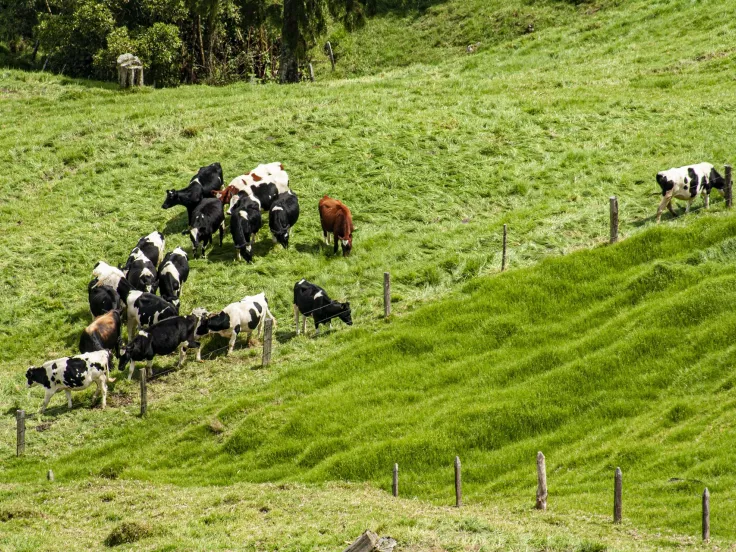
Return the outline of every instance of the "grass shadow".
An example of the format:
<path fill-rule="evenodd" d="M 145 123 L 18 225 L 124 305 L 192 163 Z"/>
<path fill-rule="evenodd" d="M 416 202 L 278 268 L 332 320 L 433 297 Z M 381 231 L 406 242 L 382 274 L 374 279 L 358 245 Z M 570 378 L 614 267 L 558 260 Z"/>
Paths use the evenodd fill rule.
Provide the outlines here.
<path fill-rule="evenodd" d="M 188 214 L 186 210 L 184 210 L 169 220 L 166 224 L 163 231 L 164 235 L 167 236 L 173 234 L 180 234 L 188 229 Z"/>
<path fill-rule="evenodd" d="M 303 253 L 307 254 L 314 255 L 320 254 L 323 250 L 323 245 L 320 241 L 319 243 L 307 244 L 298 244 L 294 247 L 299 253 Z"/>

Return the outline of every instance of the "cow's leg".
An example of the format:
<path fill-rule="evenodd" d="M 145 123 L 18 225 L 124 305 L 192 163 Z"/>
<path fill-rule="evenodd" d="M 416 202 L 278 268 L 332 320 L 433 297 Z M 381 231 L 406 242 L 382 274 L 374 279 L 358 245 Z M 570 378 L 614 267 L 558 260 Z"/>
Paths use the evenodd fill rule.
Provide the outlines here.
<path fill-rule="evenodd" d="M 132 378 L 135 368 L 135 361 L 131 359 L 130 362 L 129 372 L 128 379 L 129 381 L 133 379 Z"/>
<path fill-rule="evenodd" d="M 690 208 L 693 202 L 693 198 L 690 198 L 687 203 L 686 208 L 686 214 L 689 214 Z"/>
<path fill-rule="evenodd" d="M 184 363 L 186 359 L 186 354 L 187 348 L 186 346 L 187 342 L 186 342 L 181 345 L 179 353 L 179 358 L 178 365 L 179 369 Z"/>
<path fill-rule="evenodd" d="M 107 380 L 105 376 L 103 376 L 100 380 L 102 391 L 102 407 L 103 411 L 106 407 L 107 387 Z"/>
<path fill-rule="evenodd" d="M 240 249 L 237 249 L 236 247 L 236 260 L 238 261 L 242 261 L 243 259 L 240 253 Z"/>
<path fill-rule="evenodd" d="M 658 208 L 656 218 L 656 222 L 659 223 L 661 218 L 661 215 L 666 206 L 674 216 L 678 216 L 674 212 L 671 206 L 671 202 L 672 196 L 671 192 L 667 192 L 663 197 Z"/>
<path fill-rule="evenodd" d="M 153 374 L 152 367 L 152 360 L 148 360 L 147 363 L 146 370 L 146 374 L 148 378 L 151 378 Z"/>
<path fill-rule="evenodd" d="M 328 240 L 327 236 L 328 236 L 327 232 L 323 230 L 323 240 L 325 244 L 328 244 Z"/>
<path fill-rule="evenodd" d="M 219 229 L 219 243 L 220 247 L 222 247 L 225 228 L 224 221 L 223 221 L 220 226 Z"/>
<path fill-rule="evenodd" d="M 704 195 L 704 208 L 707 209 L 709 208 L 709 195 L 710 194 L 706 193 Z"/>
<path fill-rule="evenodd" d="M 196 361 L 201 363 L 203 360 L 202 361 L 201 354 L 202 347 L 201 344 L 198 348 L 197 346 L 196 355 Z"/>
<path fill-rule="evenodd" d="M 132 343 L 137 325 L 137 321 L 134 316 L 128 316 L 127 326 L 128 334 L 128 344 Z"/>
<path fill-rule="evenodd" d="M 298 337 L 299 333 L 299 312 L 298 308 L 296 304 L 293 305 L 293 306 L 295 322 L 296 334 Z"/>
<path fill-rule="evenodd" d="M 44 399 L 41 406 L 40 411 L 41 414 L 44 414 L 45 410 L 54 394 L 55 394 L 55 391 L 50 390 L 46 390 Z"/>
<path fill-rule="evenodd" d="M 305 336 L 306 334 L 307 316 L 303 315 L 302 318 L 302 332 Z"/>
<path fill-rule="evenodd" d="M 338 251 L 339 239 L 336 234 L 333 236 L 334 245 L 333 250 L 333 254 L 337 254 Z"/>
<path fill-rule="evenodd" d="M 71 390 L 67 389 L 65 389 L 66 399 L 67 397 L 68 409 L 71 410 L 72 408 L 72 397 Z"/>
<path fill-rule="evenodd" d="M 230 338 L 227 352 L 227 356 L 233 352 L 234 347 L 237 337 L 237 332 L 233 331 Z"/>
<path fill-rule="evenodd" d="M 100 381 L 99 379 L 96 383 L 96 388 L 92 398 L 92 403 L 94 404 L 98 397 L 100 392 Z"/>

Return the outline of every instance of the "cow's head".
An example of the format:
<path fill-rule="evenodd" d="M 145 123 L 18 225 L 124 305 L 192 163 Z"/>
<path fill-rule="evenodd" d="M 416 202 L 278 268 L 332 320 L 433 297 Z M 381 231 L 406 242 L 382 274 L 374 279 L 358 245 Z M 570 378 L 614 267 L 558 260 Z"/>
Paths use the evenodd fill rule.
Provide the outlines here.
<path fill-rule="evenodd" d="M 194 332 L 195 338 L 204 336 L 209 333 L 208 321 L 209 317 L 209 312 L 205 308 L 200 307 L 193 309 L 192 313 L 197 319 Z"/>
<path fill-rule="evenodd" d="M 31 366 L 26 372 L 27 388 L 31 388 L 34 384 L 38 384 L 49 389 L 50 385 L 50 381 L 49 381 L 46 369 L 43 367 L 35 367 Z"/>
<path fill-rule="evenodd" d="M 352 248 L 352 232 L 350 232 L 347 237 L 339 237 L 341 243 L 343 255 L 345 257 L 349 256 L 351 252 Z"/>
<path fill-rule="evenodd" d="M 166 198 L 162 206 L 163 209 L 167 209 L 172 207 L 178 204 L 178 195 L 176 190 L 166 190 Z"/>
<path fill-rule="evenodd" d="M 338 315 L 343 322 L 349 326 L 353 324 L 351 316 L 351 310 L 349 302 L 345 302 L 340 304 L 340 311 Z"/>
<path fill-rule="evenodd" d="M 142 285 L 147 292 L 155 294 L 158 286 L 158 281 L 155 275 L 146 269 L 142 273 L 140 277 L 140 281 Z"/>
<path fill-rule="evenodd" d="M 288 248 L 289 236 L 290 227 L 286 225 L 285 229 L 273 232 L 273 236 L 275 240 L 285 248 Z"/>
<path fill-rule="evenodd" d="M 710 187 L 718 190 L 721 196 L 725 196 L 726 179 L 718 173 L 715 169 L 711 169 L 708 180 Z"/>

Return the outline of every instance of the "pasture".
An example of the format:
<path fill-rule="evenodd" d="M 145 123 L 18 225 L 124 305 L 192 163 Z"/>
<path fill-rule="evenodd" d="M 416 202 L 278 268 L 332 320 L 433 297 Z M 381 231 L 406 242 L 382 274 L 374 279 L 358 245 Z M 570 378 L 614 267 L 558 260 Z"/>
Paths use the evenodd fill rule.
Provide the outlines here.
<path fill-rule="evenodd" d="M 162 506 L 153 525 L 165 530 L 143 542 L 149 547 L 233 548 L 236 536 L 246 549 L 335 549 L 374 522 L 415 548 L 590 549 L 688 545 L 699 530 L 698 496 L 706 484 L 711 490 L 715 542 L 736 537 L 736 498 L 730 450 L 733 439 L 733 221 L 716 195 L 707 214 L 698 199 L 691 215 L 651 228 L 659 197 L 654 176 L 661 169 L 707 159 L 719 167 L 734 159 L 729 130 L 736 99 L 732 84 L 733 2 L 626 2 L 576 6 L 560 3 L 520 4 L 516 17 L 497 2 L 469 3 L 479 21 L 485 16 L 512 29 L 525 13 L 535 14 L 535 31 L 495 35 L 471 55 L 459 45 L 483 26 L 433 46 L 423 39 L 428 24 L 450 30 L 466 8 L 462 2 L 441 3 L 424 14 L 385 14 L 344 40 L 338 74 L 311 85 L 243 85 L 121 92 L 107 84 L 0 68 L 0 332 L 1 492 L 38 527 L 65 517 L 56 497 L 41 480 L 53 467 L 66 504 L 94 508 L 108 501 L 129 517 L 147 518 L 140 505 L 160 492 L 178 496 L 182 504 L 264 492 L 287 512 L 289 532 L 313 535 L 287 542 L 276 533 L 260 538 L 224 530 L 256 515 L 258 501 L 209 521 L 201 507 L 182 515 Z M 184 208 L 161 210 L 166 188 L 183 188 L 199 166 L 221 161 L 226 181 L 264 161 L 282 161 L 303 208 L 288 250 L 273 245 L 262 229 L 252 265 L 235 262 L 231 236 L 205 260 L 194 260 L 181 298 L 184 314 L 201 305 L 211 310 L 264 290 L 278 321 L 273 366 L 258 370 L 259 345 L 222 357 L 223 339 L 205 341 L 204 364 L 191 363 L 150 383 L 148 419 L 137 418 L 137 385 L 118 379 L 108 397 L 108 410 L 89 409 L 92 390 L 75 396 L 75 409 L 68 413 L 61 395 L 53 399 L 46 416 L 29 420 L 27 457 L 14 459 L 14 409 L 35 412 L 42 397 L 23 388 L 26 367 L 72 352 L 89 317 L 85 288 L 96 260 L 122 264 L 139 237 L 158 229 L 166 234 L 168 251 L 178 245 L 190 250 Z M 307 278 L 353 306 L 353 328 L 340 325 L 319 338 L 293 336 L 290 291 L 299 278 Z M 346 259 L 322 244 L 316 203 L 325 194 L 343 200 L 352 210 L 356 228 L 352 256 Z M 547 454 L 551 513 L 532 517 L 535 452 Z M 456 453 L 463 459 L 469 517 L 442 508 L 451 502 L 451 463 Z M 370 504 L 385 504 L 392 462 L 400 462 L 405 512 L 390 509 L 382 521 Z M 608 527 L 613 468 L 624 469 L 624 528 Z M 98 547 L 123 514 L 109 513 L 86 520 L 82 542 Z M 605 248 L 608 196 L 619 196 L 623 244 Z M 10 516 L 0 543 L 17 550 L 24 547 L 24 516 Z M 382 273 L 392 273 L 394 319 L 382 321 Z M 498 275 L 502 224 L 510 225 L 510 273 Z M 294 509 L 297 499 L 329 502 L 316 521 Z M 356 500 L 347 525 L 333 529 L 334 512 Z M 383 38 L 382 54 L 359 60 L 360 47 L 377 49 Z M 175 365 L 174 357 L 154 361 L 158 373 Z M 32 547 L 52 547 L 39 532 Z M 185 541 L 170 536 L 185 526 Z M 534 540 L 559 534 L 556 542 Z"/>

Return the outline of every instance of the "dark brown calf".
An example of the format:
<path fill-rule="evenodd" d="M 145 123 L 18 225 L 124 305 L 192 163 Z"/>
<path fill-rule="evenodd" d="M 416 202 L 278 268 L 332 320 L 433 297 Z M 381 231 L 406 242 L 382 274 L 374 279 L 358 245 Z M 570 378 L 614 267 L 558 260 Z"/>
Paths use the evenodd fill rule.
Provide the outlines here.
<path fill-rule="evenodd" d="M 333 233 L 334 249 L 334 253 L 337 254 L 338 244 L 338 239 L 342 247 L 343 256 L 349 256 L 352 248 L 352 235 L 354 228 L 351 213 L 348 207 L 338 200 L 333 199 L 326 195 L 319 201 L 319 209 L 321 222 L 325 243 L 329 244 L 329 234 Z"/>

